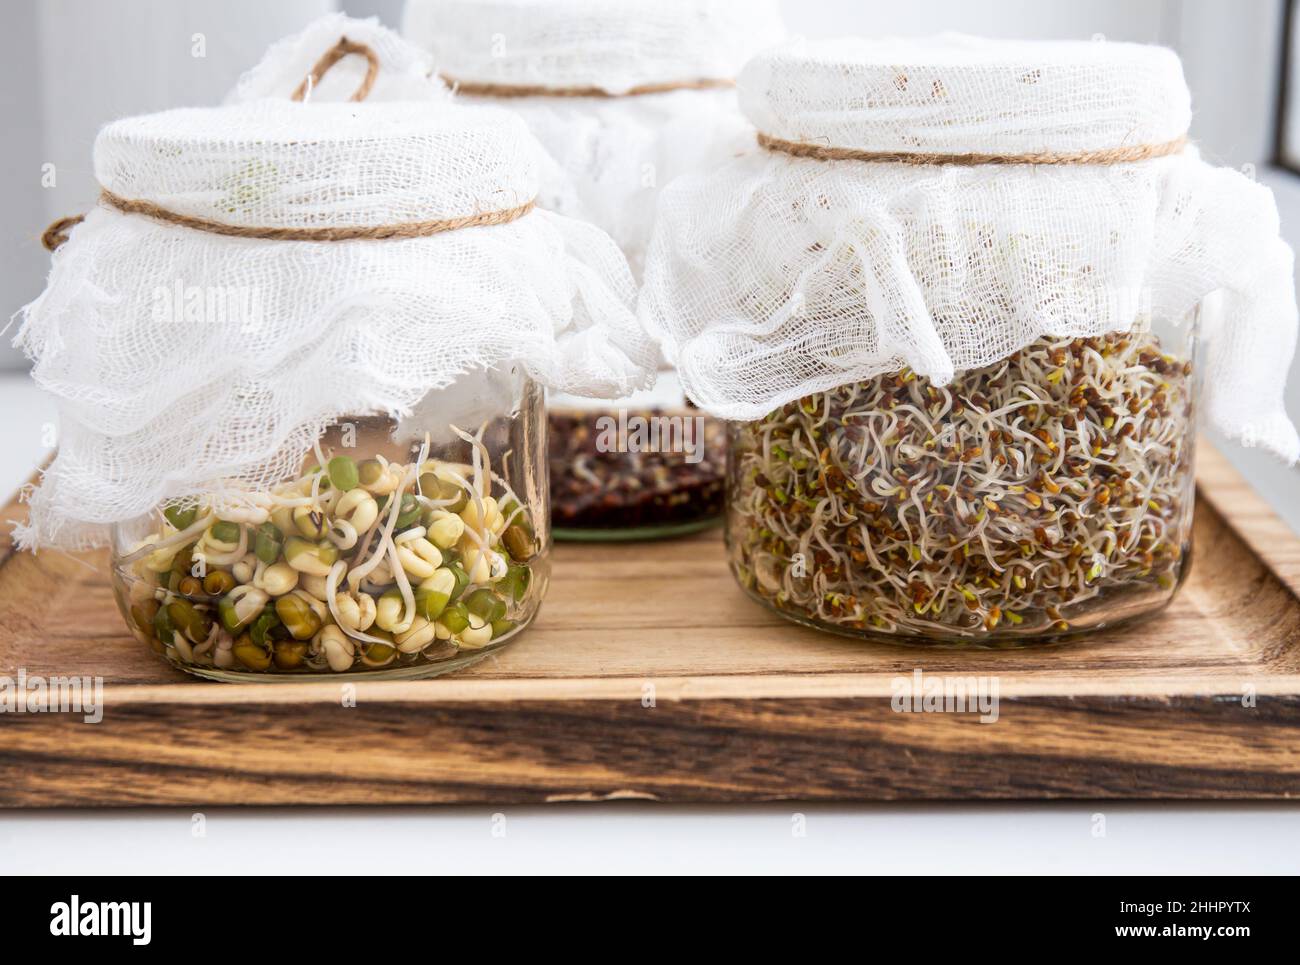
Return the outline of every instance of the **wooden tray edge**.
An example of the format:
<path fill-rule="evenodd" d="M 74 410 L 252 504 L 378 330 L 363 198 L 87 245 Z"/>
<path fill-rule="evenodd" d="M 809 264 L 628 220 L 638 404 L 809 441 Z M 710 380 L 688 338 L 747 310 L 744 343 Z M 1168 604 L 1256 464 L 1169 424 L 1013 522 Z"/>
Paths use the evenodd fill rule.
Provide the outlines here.
<path fill-rule="evenodd" d="M 1197 493 L 1218 512 L 1230 527 L 1280 581 L 1296 596 L 1300 598 L 1300 538 L 1232 464 L 1214 445 L 1203 437 L 1197 442 Z M 1300 472 L 1297 472 L 1296 491 L 1300 499 Z"/>
<path fill-rule="evenodd" d="M 910 680 L 910 673 L 862 673 L 736 675 L 520 678 L 446 678 L 418 681 L 349 681 L 313 683 L 270 683 L 254 685 L 186 688 L 184 704 L 197 707 L 249 707 L 337 705 L 345 694 L 350 700 L 412 705 L 504 701 L 638 701 L 650 694 L 656 701 L 680 702 L 745 699 L 758 700 L 824 698 L 851 699 L 890 698 L 899 680 Z M 1000 698 L 1065 697 L 1127 699 L 1217 699 L 1241 697 L 1241 690 L 1224 689 L 1225 672 L 1211 676 L 1167 675 L 1140 678 L 1077 676 L 1047 678 L 974 669 L 968 674 L 944 674 L 969 679 L 995 679 Z M 179 702 L 174 684 L 105 685 L 104 706 L 158 707 Z M 1300 696 L 1300 674 L 1253 675 L 1244 667 L 1241 677 L 1259 696 Z"/>
<path fill-rule="evenodd" d="M 359 700 L 354 708 L 267 705 L 234 714 L 188 704 L 123 709 L 101 741 L 78 736 L 86 725 L 64 716 L 15 718 L 0 751 L 0 807 L 121 806 L 532 804 L 631 799 L 684 803 L 782 801 L 1136 799 L 1300 799 L 1300 696 L 1288 695 L 1246 707 L 1237 699 L 1129 698 L 1121 708 L 1107 697 L 1014 697 L 1003 701 L 994 727 L 981 723 L 978 713 L 900 713 L 886 696 L 852 701 L 821 697 L 642 703 L 600 700 L 385 704 Z M 297 742 L 310 733 L 314 764 L 276 749 Z M 395 740 L 395 714 L 419 737 Z M 248 745 L 242 738 L 252 731 L 264 739 Z"/>

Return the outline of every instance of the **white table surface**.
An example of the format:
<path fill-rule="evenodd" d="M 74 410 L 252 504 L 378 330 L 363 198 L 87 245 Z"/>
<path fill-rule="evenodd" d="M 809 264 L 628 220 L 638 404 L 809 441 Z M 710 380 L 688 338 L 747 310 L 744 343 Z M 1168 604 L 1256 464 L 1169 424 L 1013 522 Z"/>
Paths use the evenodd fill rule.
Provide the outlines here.
<path fill-rule="evenodd" d="M 1300 805 L 1117 804 L 1080 802 L 1048 804 L 663 806 L 624 803 L 538 807 L 208 809 L 200 819 L 183 809 L 64 810 L 0 812 L 0 873 L 338 873 L 613 872 L 646 873 L 736 872 L 953 873 L 1300 873 Z M 0 492 L 13 491 L 47 452 L 42 427 L 54 421 L 53 409 L 22 375 L 0 375 Z M 1260 489 L 1299 529 L 1295 477 L 1281 472 L 1266 478 Z"/>

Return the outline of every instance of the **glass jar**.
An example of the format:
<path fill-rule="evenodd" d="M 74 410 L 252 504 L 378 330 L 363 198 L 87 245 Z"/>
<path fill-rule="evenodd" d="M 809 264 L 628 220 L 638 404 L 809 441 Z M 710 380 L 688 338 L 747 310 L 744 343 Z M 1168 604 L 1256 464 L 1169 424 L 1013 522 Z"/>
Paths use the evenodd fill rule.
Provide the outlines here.
<path fill-rule="evenodd" d="M 534 618 L 547 588 L 549 540 L 545 471 L 545 398 L 539 386 L 514 367 L 507 373 L 489 373 L 469 391 L 464 383 L 427 395 L 406 419 L 366 416 L 337 420 L 304 455 L 301 474 L 264 489 L 217 487 L 206 497 L 177 502 L 114 529 L 112 577 L 117 603 L 135 637 L 180 670 L 222 680 L 318 679 L 345 674 L 408 679 L 436 675 L 466 666 L 507 645 Z"/>
<path fill-rule="evenodd" d="M 1190 562 L 1196 401 L 1200 385 L 1195 321 L 1157 327 L 1140 322 L 1132 330 L 1088 338 L 1041 338 L 996 364 L 960 373 L 942 388 L 906 369 L 804 397 L 754 422 L 731 424 L 726 533 L 730 565 L 748 594 L 790 620 L 839 633 L 923 644 L 1012 646 L 1117 624 L 1154 613 L 1171 602 Z"/>
<path fill-rule="evenodd" d="M 703 415 L 688 402 L 673 371 L 663 371 L 651 389 L 615 402 L 554 395 L 548 403 L 551 510 L 556 540 L 609 541 L 664 538 L 696 532 L 721 522 L 724 510 L 726 431 L 723 421 Z"/>

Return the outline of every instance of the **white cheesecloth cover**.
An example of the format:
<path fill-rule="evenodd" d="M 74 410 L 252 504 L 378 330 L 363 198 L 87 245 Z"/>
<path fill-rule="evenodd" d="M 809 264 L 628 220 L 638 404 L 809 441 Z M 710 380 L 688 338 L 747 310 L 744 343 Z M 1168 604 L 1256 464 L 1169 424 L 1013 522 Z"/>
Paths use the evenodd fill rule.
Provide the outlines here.
<path fill-rule="evenodd" d="M 1235 171 L 1211 167 L 1187 146 L 1162 156 L 1111 163 L 920 164 L 794 156 L 787 150 L 761 150 L 710 173 L 683 177 L 664 190 L 641 293 L 640 314 L 698 404 L 717 417 L 753 420 L 794 399 L 907 367 L 944 385 L 962 370 L 993 363 L 1043 336 L 1080 337 L 1127 329 L 1141 316 L 1178 323 L 1211 292 L 1222 291 L 1220 324 L 1205 326 L 1205 409 L 1216 428 L 1295 462 L 1300 442 L 1283 409 L 1284 380 L 1295 348 L 1297 318 L 1291 249 L 1282 241 L 1272 193 Z M 846 39 L 787 44 L 754 58 L 739 77 L 741 108 L 763 136 L 823 149 L 902 154 L 1066 155 L 1176 145 L 1190 125 L 1190 98 L 1176 54 L 1163 48 L 1122 43 L 992 41 L 945 35 L 928 41 Z"/>
<path fill-rule="evenodd" d="M 660 89 L 699 82 L 731 82 L 749 57 L 785 36 L 775 0 L 407 0 L 403 28 L 405 37 L 434 53 L 442 77 L 465 88 L 457 95 L 463 102 L 494 102 L 518 112 L 544 147 L 539 203 L 548 209 L 598 224 L 619 243 L 638 275 L 652 226 L 657 188 L 683 172 L 709 169 L 754 146 L 732 88 Z M 564 92 L 532 96 L 481 96 L 473 92 L 483 84 Z M 626 95 L 647 88 L 661 92 Z M 573 91 L 588 91 L 592 96 L 572 96 Z"/>
<path fill-rule="evenodd" d="M 622 254 L 599 229 L 535 209 L 513 220 L 400 239 L 310 241 L 228 237 L 99 204 L 56 253 L 45 293 L 25 308 L 17 341 L 35 361 L 34 379 L 58 399 L 61 426 L 57 457 L 30 498 L 30 524 L 17 532 L 21 545 L 75 548 L 105 543 L 109 525 L 145 513 L 164 500 L 199 493 L 262 488 L 293 474 L 325 425 L 348 413 L 408 414 L 427 392 L 483 376 L 488 367 L 518 363 L 538 381 L 557 390 L 617 397 L 649 380 L 656 354 L 633 315 L 634 285 Z M 167 112 L 115 121 L 101 130 L 93 150 L 97 180 L 118 198 L 151 202 L 175 214 L 259 229 L 374 227 L 479 215 L 523 206 L 537 195 L 536 151 L 522 122 L 507 111 L 453 106 L 427 81 L 424 100 L 295 103 L 283 98 Z M 307 55 L 280 77 L 292 91 Z M 313 53 L 317 56 L 338 40 L 337 23 Z M 240 87 L 274 72 L 265 62 Z M 271 55 L 293 55 L 298 46 L 285 41 Z M 354 87 L 330 85 L 344 99 Z"/>

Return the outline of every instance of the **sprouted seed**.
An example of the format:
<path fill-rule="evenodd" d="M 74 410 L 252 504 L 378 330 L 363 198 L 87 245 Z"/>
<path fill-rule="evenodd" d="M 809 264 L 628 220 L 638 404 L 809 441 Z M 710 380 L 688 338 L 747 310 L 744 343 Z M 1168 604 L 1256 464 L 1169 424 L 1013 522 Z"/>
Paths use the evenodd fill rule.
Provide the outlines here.
<path fill-rule="evenodd" d="M 153 532 L 115 560 L 113 575 L 117 599 L 134 634 L 177 665 L 246 672 L 291 673 L 367 671 L 442 660 L 501 641 L 521 626 L 534 608 L 530 592 L 539 547 L 526 510 L 503 477 L 493 471 L 482 436 L 452 429 L 470 448 L 468 464 L 430 459 L 428 437 L 407 463 L 388 462 L 382 455 L 360 461 L 315 450 L 316 466 L 264 492 L 242 492 L 238 501 L 205 499 L 160 509 Z"/>
<path fill-rule="evenodd" d="M 802 398 L 757 421 L 733 426 L 728 535 L 732 567 L 748 592 L 795 618 L 846 632 L 878 633 L 951 641 L 1058 635 L 1098 621 L 1098 612 L 1126 594 L 1173 595 L 1191 538 L 1193 422 L 1192 363 L 1164 354 L 1155 335 L 1138 330 L 1092 338 L 1038 341 L 993 365 L 963 373 L 942 389 L 907 369 Z"/>

